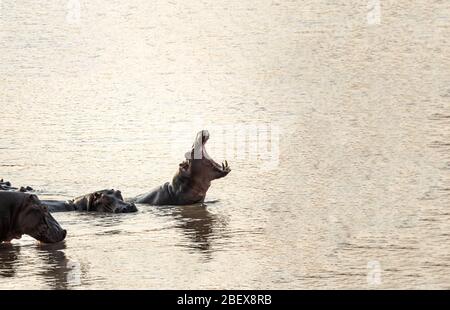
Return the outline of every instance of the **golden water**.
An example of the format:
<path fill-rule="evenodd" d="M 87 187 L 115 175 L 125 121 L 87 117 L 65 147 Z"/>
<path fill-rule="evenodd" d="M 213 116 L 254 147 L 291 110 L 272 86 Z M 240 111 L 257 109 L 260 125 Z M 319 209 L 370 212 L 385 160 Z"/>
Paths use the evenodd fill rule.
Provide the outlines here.
<path fill-rule="evenodd" d="M 199 129 L 210 129 L 211 138 L 207 145 L 216 161 L 227 158 L 233 170 L 226 178 L 214 181 L 207 198 L 206 206 L 164 207 L 139 206 L 139 214 L 103 215 L 60 213 L 54 216 L 69 233 L 64 244 L 43 247 L 28 237 L 0 247 L 0 288 L 198 288 L 295 289 L 314 288 L 450 288 L 450 5 L 445 1 L 382 1 L 379 9 L 370 7 L 378 1 L 282 1 L 276 0 L 242 1 L 78 1 L 49 1 L 24 1 L 0 0 L 0 178 L 36 188 L 41 198 L 69 198 L 103 188 L 120 188 L 125 196 L 134 196 L 170 179 Z M 248 148 L 239 149 L 235 155 L 223 153 L 222 128 L 235 128 L 235 133 L 247 125 L 279 132 L 275 140 L 260 138 L 277 151 L 278 164 L 265 170 L 260 159 Z"/>

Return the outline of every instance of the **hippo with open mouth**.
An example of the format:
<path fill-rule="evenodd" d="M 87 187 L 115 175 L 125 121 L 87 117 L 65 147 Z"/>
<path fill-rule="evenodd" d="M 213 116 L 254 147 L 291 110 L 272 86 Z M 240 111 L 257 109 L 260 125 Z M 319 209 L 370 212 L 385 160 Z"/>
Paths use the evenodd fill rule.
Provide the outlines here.
<path fill-rule="evenodd" d="M 158 205 L 183 205 L 192 204 L 204 201 L 207 192 L 213 180 L 225 177 L 231 170 L 226 160 L 220 165 L 211 158 L 206 151 L 205 145 L 209 138 L 209 131 L 203 130 L 197 134 L 191 150 L 185 154 L 186 160 L 179 164 L 179 168 L 172 180 L 172 182 L 168 182 L 160 186 L 145 194 L 140 195 L 133 199 L 134 202 L 143 204 Z"/>
<path fill-rule="evenodd" d="M 106 190 L 101 190 L 66 201 L 48 200 L 43 200 L 43 203 L 49 208 L 50 212 L 79 211 L 97 212 L 118 213 L 125 213 L 136 212 L 137 210 L 136 206 L 132 203 L 125 202 L 120 191 L 111 189 L 104 189 Z"/>
<path fill-rule="evenodd" d="M 14 239 L 20 239 L 24 233 L 44 243 L 54 243 L 59 242 L 65 239 L 67 233 L 52 216 L 49 212 L 48 208 L 42 203 L 36 195 L 20 192 L 4 191 L 0 191 L 0 242 L 4 241 L 8 242 Z"/>

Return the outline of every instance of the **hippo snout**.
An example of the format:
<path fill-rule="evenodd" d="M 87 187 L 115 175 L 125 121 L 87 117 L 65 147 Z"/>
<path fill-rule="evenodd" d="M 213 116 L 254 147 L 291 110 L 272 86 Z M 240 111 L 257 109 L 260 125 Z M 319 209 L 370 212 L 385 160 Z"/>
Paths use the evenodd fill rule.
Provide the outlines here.
<path fill-rule="evenodd" d="M 55 243 L 60 242 L 64 240 L 67 234 L 67 230 L 63 229 L 55 219 L 48 213 L 46 216 L 46 229 L 42 232 L 35 238 L 42 242 L 47 243 Z"/>
<path fill-rule="evenodd" d="M 119 208 L 117 209 L 118 213 L 128 213 L 137 212 L 138 210 L 135 204 L 133 203 L 125 203 L 122 208 Z"/>
<path fill-rule="evenodd" d="M 67 230 L 64 229 L 59 231 L 51 233 L 48 235 L 43 237 L 41 241 L 45 243 L 55 243 L 60 242 L 64 240 L 67 234 Z"/>

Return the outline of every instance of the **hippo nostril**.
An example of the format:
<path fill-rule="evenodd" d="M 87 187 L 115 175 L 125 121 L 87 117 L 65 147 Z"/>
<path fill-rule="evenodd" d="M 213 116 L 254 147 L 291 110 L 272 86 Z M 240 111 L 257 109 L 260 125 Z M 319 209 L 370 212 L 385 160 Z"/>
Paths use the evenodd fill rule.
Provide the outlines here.
<path fill-rule="evenodd" d="M 67 233 L 67 231 L 65 230 L 63 230 L 63 239 L 66 237 Z"/>

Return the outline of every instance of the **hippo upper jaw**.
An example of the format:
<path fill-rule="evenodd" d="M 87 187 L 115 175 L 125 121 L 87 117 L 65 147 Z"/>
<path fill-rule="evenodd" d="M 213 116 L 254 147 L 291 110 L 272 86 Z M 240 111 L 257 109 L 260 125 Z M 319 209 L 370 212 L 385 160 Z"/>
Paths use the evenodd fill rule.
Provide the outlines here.
<path fill-rule="evenodd" d="M 191 151 L 185 154 L 186 161 L 180 164 L 180 172 L 186 175 L 191 174 L 195 178 L 203 179 L 209 181 L 224 177 L 229 174 L 231 170 L 226 160 L 220 164 L 219 164 L 207 153 L 205 145 L 209 139 L 210 135 L 207 130 L 203 130 L 198 132 L 193 144 Z"/>

